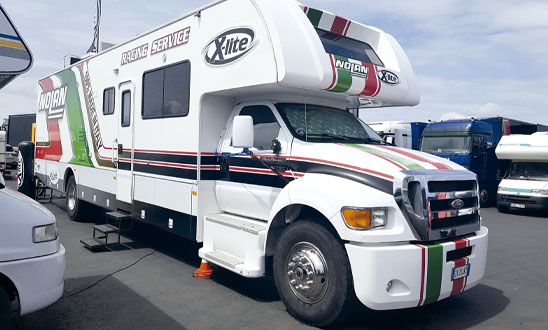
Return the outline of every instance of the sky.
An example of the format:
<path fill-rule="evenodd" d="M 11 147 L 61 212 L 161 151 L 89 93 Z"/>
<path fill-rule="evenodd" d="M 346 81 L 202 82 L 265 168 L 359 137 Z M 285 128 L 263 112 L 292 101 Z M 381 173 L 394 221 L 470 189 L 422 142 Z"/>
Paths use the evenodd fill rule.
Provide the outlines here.
<path fill-rule="evenodd" d="M 418 79 L 421 96 L 421 103 L 414 107 L 368 109 L 361 112 L 361 117 L 368 122 L 395 120 L 414 121 L 441 120 L 455 118 L 501 116 L 548 125 L 548 1 L 520 0 L 477 0 L 473 1 L 451 0 L 343 0 L 301 0 L 305 5 L 326 10 L 361 23 L 377 27 L 393 35 L 407 53 Z M 8 13 L 34 56 L 33 68 L 0 91 L 0 122 L 10 114 L 30 113 L 35 111 L 37 80 L 62 68 L 66 54 L 83 55 L 92 43 L 96 0 L 61 1 L 57 0 L 2 0 L 2 5 Z M 132 0 L 102 0 L 101 41 L 119 43 L 210 2 L 206 0 L 162 0 L 154 1 Z"/>

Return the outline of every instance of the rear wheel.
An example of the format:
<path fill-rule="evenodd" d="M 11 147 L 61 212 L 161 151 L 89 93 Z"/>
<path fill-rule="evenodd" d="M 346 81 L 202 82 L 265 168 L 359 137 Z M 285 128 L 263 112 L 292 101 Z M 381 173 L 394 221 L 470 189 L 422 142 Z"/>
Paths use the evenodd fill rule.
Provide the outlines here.
<path fill-rule="evenodd" d="M 490 198 L 489 194 L 487 189 L 480 189 L 480 205 L 485 207 L 489 206 Z"/>
<path fill-rule="evenodd" d="M 350 266 L 346 252 L 340 242 L 323 226 L 308 220 L 304 220 L 292 224 L 285 228 L 280 237 L 274 257 L 274 277 L 277 289 L 280 296 L 290 314 L 309 324 L 317 326 L 324 326 L 335 323 L 343 319 L 356 300 L 353 289 L 353 284 Z"/>
<path fill-rule="evenodd" d="M 67 213 L 70 219 L 70 220 L 74 221 L 81 220 L 86 214 L 88 210 L 88 206 L 85 202 L 78 200 L 78 192 L 77 187 L 74 176 L 70 176 L 67 182 L 66 195 L 66 205 Z"/>

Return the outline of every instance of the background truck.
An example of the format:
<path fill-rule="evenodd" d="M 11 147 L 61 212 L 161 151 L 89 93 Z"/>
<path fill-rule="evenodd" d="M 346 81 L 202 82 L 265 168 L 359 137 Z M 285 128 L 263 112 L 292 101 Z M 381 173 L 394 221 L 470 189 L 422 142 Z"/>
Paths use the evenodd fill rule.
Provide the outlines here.
<path fill-rule="evenodd" d="M 406 54 L 392 36 L 376 28 L 289 0 L 231 0 L 214 2 L 123 43 L 104 50 L 39 81 L 34 174 L 47 186 L 66 193 L 68 215 L 75 220 L 83 216 L 90 203 L 120 214 L 203 244 L 198 253 L 202 259 L 248 278 L 273 274 L 280 297 L 291 314 L 308 323 L 323 326 L 340 320 L 355 300 L 379 310 L 420 306 L 453 296 L 476 285 L 484 275 L 487 251 L 488 230 L 481 225 L 475 174 L 456 164 L 428 154 L 390 146 L 354 114 L 359 106 L 415 105 L 420 101 L 416 79 Z M 104 243 L 84 239 L 86 246 Z"/>
<path fill-rule="evenodd" d="M 488 118 L 451 120 L 428 124 L 424 130 L 420 150 L 452 161 L 463 166 L 477 174 L 480 185 L 480 197 L 482 204 L 488 205 L 494 202 L 498 185 L 509 165 L 509 161 L 505 160 L 499 161 L 495 154 L 495 149 L 502 136 L 510 134 L 529 134 L 539 131 L 548 131 L 548 126 L 499 117 Z"/>
<path fill-rule="evenodd" d="M 385 122 L 378 122 L 368 123 L 369 126 L 387 142 L 396 146 L 410 149 L 419 150 L 423 130 L 429 124 L 425 122 L 416 122 L 394 121 L 387 121 Z"/>
<path fill-rule="evenodd" d="M 33 141 L 34 135 L 33 128 L 36 121 L 36 116 L 35 112 L 30 114 L 9 115 L 8 122 L 8 127 L 7 132 L 8 134 L 7 143 L 16 148 L 21 142 L 26 141 Z"/>
<path fill-rule="evenodd" d="M 524 135 L 514 134 L 502 137 L 496 149 L 496 154 L 499 160 L 509 160 L 512 162 L 504 177 L 498 186 L 497 197 L 497 206 L 500 211 L 531 209 L 545 212 L 548 211 L 548 133 L 539 133 L 541 132 L 530 135 Z"/>
<path fill-rule="evenodd" d="M 6 148 L 6 132 L 4 131 L 0 131 L 0 175 L 4 176 L 3 175 L 7 165 L 6 159 L 7 161 Z"/>

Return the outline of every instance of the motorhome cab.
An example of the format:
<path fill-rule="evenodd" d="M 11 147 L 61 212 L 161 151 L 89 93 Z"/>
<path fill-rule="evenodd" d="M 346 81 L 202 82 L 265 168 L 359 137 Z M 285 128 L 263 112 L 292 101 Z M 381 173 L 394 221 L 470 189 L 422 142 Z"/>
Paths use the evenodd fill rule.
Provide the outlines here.
<path fill-rule="evenodd" d="M 500 142 L 496 149 L 497 158 L 511 160 L 512 162 L 503 179 L 498 186 L 497 197 L 497 206 L 500 211 L 516 210 L 523 209 L 548 210 L 548 133 L 535 133 L 531 135 L 510 135 L 502 137 Z"/>
<path fill-rule="evenodd" d="M 41 309 L 57 301 L 62 296 L 64 285 L 65 257 L 65 248 L 60 244 L 55 217 L 52 213 L 35 201 L 17 192 L 5 187 L 4 179 L 0 176 L 0 226 L 0 327 L 4 329 L 11 329 L 11 315 L 12 301 L 19 301 L 19 314 L 24 315 Z"/>
<path fill-rule="evenodd" d="M 453 163 L 421 152 L 388 146 L 371 129 L 352 114 L 358 107 L 415 105 L 420 101 L 415 76 L 404 52 L 394 38 L 384 31 L 288 0 L 231 0 L 217 1 L 40 80 L 36 134 L 35 174 L 48 186 L 66 193 L 69 217 L 77 219 L 88 203 L 129 213 L 135 219 L 204 244 L 198 254 L 207 261 L 247 277 L 259 277 L 272 272 L 281 297 L 291 314 L 315 326 L 335 322 L 355 297 L 371 309 L 391 309 L 419 306 L 455 295 L 477 284 L 484 274 L 487 246 L 487 229 L 480 224 L 476 175 Z"/>

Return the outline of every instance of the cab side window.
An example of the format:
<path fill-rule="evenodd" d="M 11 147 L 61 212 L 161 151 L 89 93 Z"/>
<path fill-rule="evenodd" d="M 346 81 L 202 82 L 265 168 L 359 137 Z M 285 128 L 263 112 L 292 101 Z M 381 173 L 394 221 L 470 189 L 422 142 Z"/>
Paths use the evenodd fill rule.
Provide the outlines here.
<path fill-rule="evenodd" d="M 245 107 L 240 111 L 240 115 L 252 116 L 254 127 L 254 147 L 260 150 L 270 150 L 271 148 L 272 141 L 278 137 L 280 132 L 280 126 L 271 109 L 267 106 L 261 105 L 249 106 Z"/>

